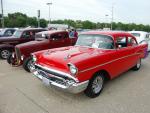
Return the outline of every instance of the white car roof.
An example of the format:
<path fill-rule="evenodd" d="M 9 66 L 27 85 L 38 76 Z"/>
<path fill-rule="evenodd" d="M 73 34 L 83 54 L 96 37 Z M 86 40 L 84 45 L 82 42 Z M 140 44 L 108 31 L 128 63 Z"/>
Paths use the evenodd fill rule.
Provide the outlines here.
<path fill-rule="evenodd" d="M 141 31 L 129 31 L 129 33 L 138 33 L 143 34 L 147 34 L 149 32 Z"/>

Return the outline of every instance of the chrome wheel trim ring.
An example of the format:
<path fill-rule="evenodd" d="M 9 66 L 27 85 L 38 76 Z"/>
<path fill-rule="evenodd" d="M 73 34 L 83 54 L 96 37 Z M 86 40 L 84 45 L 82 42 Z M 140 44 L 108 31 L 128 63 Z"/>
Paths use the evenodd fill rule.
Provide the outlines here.
<path fill-rule="evenodd" d="M 96 94 L 100 92 L 103 86 L 103 78 L 101 76 L 97 76 L 93 82 L 92 87 L 94 93 Z"/>
<path fill-rule="evenodd" d="M 27 65 L 28 69 L 31 71 L 35 69 L 35 67 L 32 60 L 30 60 Z"/>
<path fill-rule="evenodd" d="M 137 68 L 140 68 L 141 64 L 141 60 L 138 60 L 137 64 Z"/>

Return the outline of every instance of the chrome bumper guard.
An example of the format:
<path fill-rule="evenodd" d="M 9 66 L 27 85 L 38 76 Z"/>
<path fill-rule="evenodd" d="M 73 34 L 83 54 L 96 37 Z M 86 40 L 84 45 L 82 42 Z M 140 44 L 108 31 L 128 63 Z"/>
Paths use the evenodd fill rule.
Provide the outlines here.
<path fill-rule="evenodd" d="M 85 81 L 80 83 L 79 82 L 76 78 L 66 73 L 51 69 L 50 69 L 46 67 L 41 66 L 37 64 L 35 64 L 35 70 L 33 72 L 34 75 L 43 81 L 44 84 L 48 86 L 53 86 L 58 88 L 64 91 L 66 91 L 72 93 L 78 93 L 83 91 L 87 88 L 89 81 Z"/>

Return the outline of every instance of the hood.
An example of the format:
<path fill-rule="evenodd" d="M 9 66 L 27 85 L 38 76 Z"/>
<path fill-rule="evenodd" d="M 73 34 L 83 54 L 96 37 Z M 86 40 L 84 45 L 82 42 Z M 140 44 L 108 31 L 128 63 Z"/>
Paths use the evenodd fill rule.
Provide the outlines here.
<path fill-rule="evenodd" d="M 63 69 L 68 69 L 67 63 L 71 63 L 78 67 L 78 64 L 85 61 L 97 56 L 97 54 L 104 54 L 104 50 L 100 49 L 85 47 L 75 46 L 71 46 L 69 47 L 65 47 L 56 49 L 52 49 L 44 51 L 43 52 L 42 54 L 38 55 L 38 61 L 40 62 L 37 62 L 43 64 L 41 65 L 46 65 L 52 67 Z"/>
<path fill-rule="evenodd" d="M 17 47 L 21 52 L 23 54 L 28 56 L 29 55 L 34 52 L 41 50 L 47 49 L 48 47 L 48 41 L 44 40 L 42 41 L 32 41 L 20 44 L 16 45 L 16 49 Z"/>

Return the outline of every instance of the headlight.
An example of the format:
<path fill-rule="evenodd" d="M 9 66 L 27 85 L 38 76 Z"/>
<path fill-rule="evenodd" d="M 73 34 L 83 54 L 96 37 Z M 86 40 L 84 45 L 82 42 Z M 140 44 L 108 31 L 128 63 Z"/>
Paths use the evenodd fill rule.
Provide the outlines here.
<path fill-rule="evenodd" d="M 68 64 L 71 74 L 75 75 L 77 73 L 78 69 L 72 64 Z"/>
<path fill-rule="evenodd" d="M 21 60 L 23 61 L 24 60 L 24 56 L 22 54 L 21 56 Z"/>
<path fill-rule="evenodd" d="M 15 58 L 15 53 L 13 51 L 12 56 L 12 58 Z"/>
<path fill-rule="evenodd" d="M 37 60 L 36 56 L 34 54 L 32 57 L 33 62 L 36 62 Z"/>

